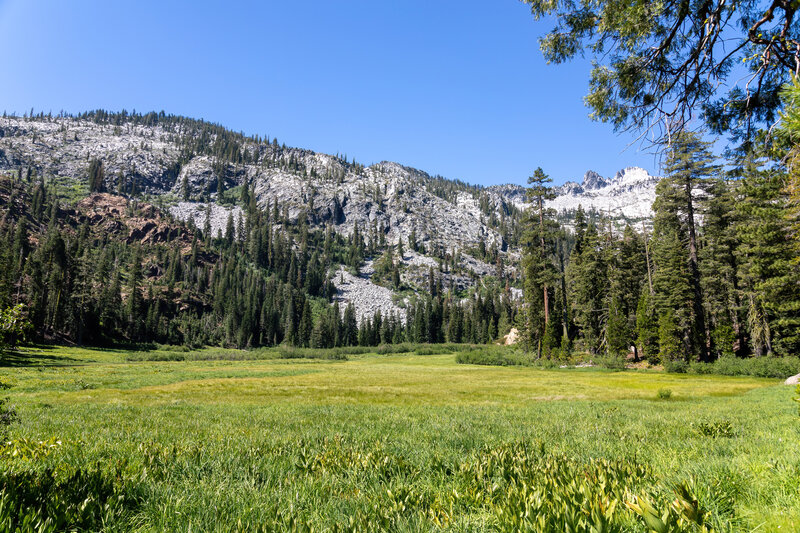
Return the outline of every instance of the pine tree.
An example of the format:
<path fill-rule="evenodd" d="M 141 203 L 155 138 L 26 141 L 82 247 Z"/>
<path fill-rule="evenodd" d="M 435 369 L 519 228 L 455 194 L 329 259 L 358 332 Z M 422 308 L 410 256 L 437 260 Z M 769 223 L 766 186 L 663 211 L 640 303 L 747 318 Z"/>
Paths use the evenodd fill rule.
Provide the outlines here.
<path fill-rule="evenodd" d="M 669 353 L 671 357 L 677 357 L 688 360 L 696 355 L 696 346 L 697 342 L 695 298 L 690 269 L 683 237 L 687 232 L 680 215 L 680 208 L 684 204 L 683 189 L 677 188 L 667 179 L 661 179 L 656 188 L 656 200 L 653 205 L 654 213 L 654 226 L 651 249 L 654 264 L 653 281 L 654 295 L 653 299 L 660 328 L 663 316 L 668 316 L 675 321 L 676 334 L 681 340 L 682 348 L 678 351 L 671 349 L 659 353 Z"/>
<path fill-rule="evenodd" d="M 687 249 L 689 280 L 692 292 L 691 305 L 691 330 L 688 338 L 690 350 L 699 355 L 701 360 L 705 361 L 709 360 L 708 345 L 710 341 L 710 335 L 707 326 L 701 285 L 695 212 L 694 189 L 709 184 L 706 179 L 718 173 L 720 168 L 715 163 L 710 150 L 710 143 L 702 140 L 697 133 L 682 131 L 675 135 L 667 151 L 664 170 L 668 178 L 667 184 L 675 188 L 674 199 L 685 230 Z"/>
<path fill-rule="evenodd" d="M 141 293 L 142 271 L 142 248 L 136 247 L 129 267 L 128 274 L 126 311 L 127 325 L 127 331 L 128 335 L 131 339 L 138 340 L 142 327 L 141 327 L 144 317 L 142 316 L 143 308 L 143 298 Z"/>
<path fill-rule="evenodd" d="M 643 291 L 640 297 L 636 314 L 636 340 L 641 357 L 653 364 L 659 363 L 659 353 L 658 320 L 653 302 L 652 297 L 649 291 Z"/>
<path fill-rule="evenodd" d="M 672 358 L 689 359 L 694 356 L 694 346 L 692 342 L 693 311 L 692 302 L 693 294 L 688 266 L 685 260 L 685 250 L 681 242 L 677 228 L 673 225 L 662 227 L 657 215 L 653 240 L 653 256 L 656 267 L 654 273 L 654 302 L 659 324 L 659 352 L 662 358 L 667 355 Z M 680 340 L 680 348 L 676 347 L 671 339 L 668 346 L 661 346 L 662 341 L 668 338 L 667 333 Z M 663 323 L 667 318 L 671 323 L 668 328 Z M 662 336 L 661 330 L 668 332 Z"/>
<path fill-rule="evenodd" d="M 734 187 L 717 178 L 707 186 L 707 196 L 702 203 L 703 220 L 702 239 L 703 245 L 699 251 L 701 280 L 704 297 L 704 303 L 709 320 L 712 353 L 713 357 L 732 356 L 744 348 L 744 332 L 739 285 L 738 268 L 736 254 L 736 229 L 738 222 L 736 218 Z"/>
<path fill-rule="evenodd" d="M 356 345 L 358 342 L 358 328 L 355 310 L 355 308 L 352 302 L 349 302 L 345 309 L 342 328 L 343 331 L 342 336 L 342 344 L 346 346 Z"/>
<path fill-rule="evenodd" d="M 91 192 L 105 192 L 105 187 L 104 182 L 105 176 L 102 162 L 97 159 L 92 159 L 89 165 L 88 172 L 88 176 L 89 188 Z"/>
<path fill-rule="evenodd" d="M 636 333 L 637 309 L 644 276 L 645 264 L 644 248 L 641 239 L 627 224 L 621 239 L 611 242 L 607 252 L 608 274 L 608 316 L 606 326 L 606 345 L 609 353 L 619 354 L 625 352 L 633 345 L 637 361 L 639 356 L 635 341 Z"/>
<path fill-rule="evenodd" d="M 603 339 L 602 335 L 604 323 L 604 316 L 607 310 L 608 278 L 608 268 L 602 241 L 593 222 L 586 229 L 582 240 L 581 253 L 573 252 L 568 270 L 568 286 L 573 315 L 573 319 L 579 330 L 580 344 L 583 349 L 593 354 L 599 353 Z"/>
<path fill-rule="evenodd" d="M 312 313 L 308 298 L 304 298 L 303 307 L 297 334 L 296 345 L 307 347 L 310 342 L 314 325 Z"/>
<path fill-rule="evenodd" d="M 553 210 L 545 207 L 545 202 L 555 197 L 554 193 L 548 185 L 552 180 L 538 167 L 527 181 L 531 186 L 526 193 L 532 203 L 526 223 L 526 229 L 523 239 L 523 265 L 525 296 L 527 316 L 526 325 L 526 341 L 529 347 L 535 347 L 538 357 L 542 356 L 542 343 L 547 325 L 550 319 L 550 293 L 558 277 L 552 258 L 556 226 Z"/>
<path fill-rule="evenodd" d="M 787 197 L 782 181 L 783 176 L 775 169 L 762 170 L 752 161 L 744 170 L 745 177 L 741 181 L 736 204 L 741 223 L 737 225 L 737 236 L 740 244 L 737 250 L 739 261 L 750 342 L 756 355 L 775 353 L 786 355 L 800 352 L 800 276 L 792 241 L 789 237 L 789 222 L 786 217 Z"/>
<path fill-rule="evenodd" d="M 189 201 L 190 197 L 190 188 L 188 178 L 188 174 L 184 174 L 182 181 L 182 197 L 184 201 Z"/>

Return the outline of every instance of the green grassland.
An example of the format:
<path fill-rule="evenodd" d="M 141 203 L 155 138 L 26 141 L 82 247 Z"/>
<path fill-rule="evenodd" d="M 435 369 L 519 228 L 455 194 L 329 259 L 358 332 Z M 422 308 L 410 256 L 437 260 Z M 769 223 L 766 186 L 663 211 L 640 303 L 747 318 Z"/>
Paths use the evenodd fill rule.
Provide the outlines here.
<path fill-rule="evenodd" d="M 380 531 L 566 531 L 647 531 L 648 515 L 656 516 L 668 531 L 800 531 L 800 421 L 790 388 L 770 379 L 633 371 L 456 365 L 455 354 L 355 354 L 346 360 L 202 357 L 183 361 L 149 361 L 138 352 L 51 347 L 28 348 L 0 367 L 0 377 L 19 416 L 0 452 L 0 469 L 5 472 L 6 496 L 0 498 L 0 528 L 68 527 L 115 531 Z M 47 487 L 47 499 L 64 502 L 61 508 L 29 513 L 28 522 L 8 518 L 20 502 L 37 501 L 33 490 L 10 493 L 13 485 Z M 69 498 L 90 501 L 72 510 Z M 670 399 L 658 399 L 664 388 L 671 391 Z"/>

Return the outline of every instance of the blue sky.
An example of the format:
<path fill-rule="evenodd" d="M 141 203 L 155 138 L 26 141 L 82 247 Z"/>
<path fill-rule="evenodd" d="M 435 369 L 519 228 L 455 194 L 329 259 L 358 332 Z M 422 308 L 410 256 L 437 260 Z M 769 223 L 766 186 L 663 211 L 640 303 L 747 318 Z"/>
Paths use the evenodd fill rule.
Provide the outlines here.
<path fill-rule="evenodd" d="M 329 153 L 340 153 L 366 164 L 388 159 L 448 177 L 486 185 L 510 182 L 523 183 L 538 165 L 558 183 L 579 178 L 590 168 L 608 176 L 625 166 L 638 165 L 656 173 L 657 159 L 633 145 L 633 135 L 616 135 L 609 125 L 591 122 L 584 101 L 590 67 L 586 60 L 558 66 L 545 64 L 536 39 L 548 29 L 547 22 L 534 22 L 527 6 L 516 0 L 451 1 L 435 0 L 377 0 L 224 2 L 183 1 L 0 0 L 0 110 L 23 112 L 30 110 L 74 113 L 91 109 L 159 111 L 206 119 L 245 133 L 272 136 L 287 144 Z"/>

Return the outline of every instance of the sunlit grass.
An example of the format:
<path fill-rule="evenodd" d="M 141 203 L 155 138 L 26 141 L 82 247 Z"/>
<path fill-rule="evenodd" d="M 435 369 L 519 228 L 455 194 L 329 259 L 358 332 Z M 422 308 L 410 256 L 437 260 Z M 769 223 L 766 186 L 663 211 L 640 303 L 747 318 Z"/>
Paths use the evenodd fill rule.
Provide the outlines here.
<path fill-rule="evenodd" d="M 600 458 L 640 462 L 653 469 L 652 487 L 666 499 L 673 485 L 689 480 L 733 499 L 735 518 L 721 513 L 730 530 L 796 530 L 800 525 L 800 428 L 791 389 L 774 380 L 645 372 L 455 365 L 455 355 L 354 355 L 346 361 L 268 359 L 161 362 L 128 362 L 129 352 L 70 348 L 27 349 L 23 354 L 28 363 L 0 369 L 22 421 L 11 429 L 13 438 L 61 439 L 60 449 L 29 464 L 36 468 L 61 465 L 124 464 L 130 472 L 148 472 L 142 481 L 145 497 L 125 527 L 143 530 L 230 530 L 240 517 L 244 524 L 278 524 L 287 509 L 322 531 L 387 500 L 387 491 L 410 490 L 453 504 L 452 490 L 465 491 L 457 474 L 442 474 L 441 463 L 456 472 L 461 464 L 487 448 L 516 442 L 543 443 L 548 453 L 562 453 L 578 461 Z M 387 477 L 357 464 L 309 475 L 297 469 L 305 451 L 325 457 L 338 453 L 399 458 L 407 469 Z M 456 531 L 481 531 L 496 523 L 487 509 L 461 504 L 441 528 Z M 409 511 L 393 529 L 436 530 L 436 523 Z M 723 422 L 731 426 L 732 436 L 713 438 L 698 430 L 698 424 Z M 147 457 L 163 457 L 163 464 L 147 467 Z M 658 400 L 659 389 L 671 389 L 671 399 Z"/>

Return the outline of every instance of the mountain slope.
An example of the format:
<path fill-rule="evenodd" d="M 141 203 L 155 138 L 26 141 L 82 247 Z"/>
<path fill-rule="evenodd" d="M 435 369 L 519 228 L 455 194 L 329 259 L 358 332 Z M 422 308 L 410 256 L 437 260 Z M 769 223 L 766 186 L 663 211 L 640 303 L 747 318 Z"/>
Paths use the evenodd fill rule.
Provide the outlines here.
<path fill-rule="evenodd" d="M 441 272 L 446 287 L 464 288 L 489 275 L 518 280 L 519 229 L 525 202 L 525 189 L 517 185 L 478 187 L 432 175 L 389 161 L 367 166 L 335 156 L 281 145 L 275 140 L 245 136 L 202 121 L 155 113 L 143 115 L 97 111 L 74 117 L 0 117 L 0 170 L 30 173 L 61 184 L 79 198 L 89 193 L 88 171 L 92 161 L 102 161 L 104 174 L 103 189 L 133 197 L 141 196 L 165 208 L 178 219 L 192 222 L 200 229 L 208 224 L 213 235 L 225 232 L 230 219 L 240 227 L 244 197 L 249 195 L 262 209 L 277 210 L 275 222 L 327 227 L 348 237 L 356 231 L 379 247 L 401 241 L 417 260 L 401 259 L 403 280 L 422 288 L 432 267 Z M 622 222 L 649 218 L 657 178 L 638 168 L 627 168 L 610 180 L 589 171 L 581 183 L 568 182 L 557 189 L 558 197 L 550 204 L 567 217 L 579 205 Z"/>
<path fill-rule="evenodd" d="M 173 203 L 186 195 L 190 203 L 207 200 L 223 203 L 217 187 L 231 189 L 247 183 L 252 185 L 258 203 L 265 208 L 277 201 L 293 223 L 302 215 L 315 225 L 334 224 L 338 233 L 350 234 L 357 223 L 363 229 L 375 226 L 389 243 L 415 232 L 419 242 L 447 249 L 476 247 L 482 241 L 490 248 L 504 249 L 508 245 L 498 223 L 489 224 L 490 213 L 511 214 L 503 196 L 462 184 L 455 186 L 447 198 L 434 193 L 438 179 L 418 170 L 387 162 L 366 167 L 332 156 L 237 136 L 233 142 L 205 129 L 205 123 L 161 119 L 149 124 L 134 124 L 123 121 L 117 124 L 70 118 L 1 118 L 0 123 L 0 169 L 9 170 L 32 167 L 39 175 L 59 177 L 85 178 L 90 160 L 97 159 L 104 163 L 106 189 L 131 194 L 158 195 Z M 221 143 L 230 144 L 219 155 L 211 153 Z M 191 205 L 185 205 L 174 214 L 191 214 Z M 481 196 L 485 196 L 483 213 L 480 207 Z"/>

